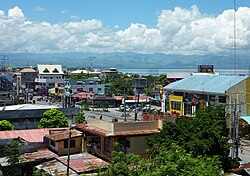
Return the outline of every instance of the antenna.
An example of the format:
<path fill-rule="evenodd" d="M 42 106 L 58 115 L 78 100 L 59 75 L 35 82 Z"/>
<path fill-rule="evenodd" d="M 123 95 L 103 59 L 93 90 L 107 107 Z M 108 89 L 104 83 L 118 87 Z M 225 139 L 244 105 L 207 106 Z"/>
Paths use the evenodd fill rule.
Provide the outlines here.
<path fill-rule="evenodd" d="M 236 0 L 234 0 L 234 66 L 235 76 L 236 74 L 236 64 L 237 66 L 236 59 L 236 43 L 237 45 L 236 41 L 237 43 L 236 38 Z"/>

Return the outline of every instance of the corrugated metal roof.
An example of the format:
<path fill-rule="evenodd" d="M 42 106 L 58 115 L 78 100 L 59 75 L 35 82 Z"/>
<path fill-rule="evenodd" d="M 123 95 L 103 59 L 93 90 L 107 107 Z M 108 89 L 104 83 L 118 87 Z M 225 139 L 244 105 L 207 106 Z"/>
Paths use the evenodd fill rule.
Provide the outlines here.
<path fill-rule="evenodd" d="M 90 173 L 98 168 L 102 168 L 107 167 L 108 163 L 103 160 L 96 157 L 88 153 L 79 153 L 81 154 L 70 155 L 70 164 L 69 162 L 70 170 L 70 175 L 72 175 L 72 176 L 87 172 Z M 54 171 L 56 170 L 58 171 L 57 175 L 62 175 L 66 174 L 67 168 L 67 156 L 61 156 L 63 157 L 59 157 L 54 160 L 43 163 L 35 167 L 42 169 L 49 173 L 53 175 L 55 174 Z"/>
<path fill-rule="evenodd" d="M 55 141 L 63 140 L 64 139 L 68 139 L 69 137 L 69 131 L 67 130 L 62 131 L 53 133 L 52 133 L 46 136 L 49 138 Z M 82 136 L 82 133 L 76 130 L 71 130 L 71 138 L 78 137 Z"/>
<path fill-rule="evenodd" d="M 217 75 L 194 75 L 182 79 L 176 82 L 170 84 L 164 87 L 165 90 L 178 91 L 187 92 L 202 93 L 221 94 L 225 94 L 225 90 L 226 91 L 231 87 L 246 79 L 248 77 L 246 76 L 237 76 Z"/>
<path fill-rule="evenodd" d="M 0 110 L 4 110 L 3 109 L 6 111 L 11 110 L 29 110 L 34 109 L 32 110 L 37 109 L 50 109 L 54 108 L 56 109 L 59 107 L 52 105 L 47 105 L 31 104 L 23 104 L 19 105 L 13 105 L 2 107 L 0 107 Z"/>
<path fill-rule="evenodd" d="M 20 130 L 4 131 L 0 131 L 0 140 L 3 139 L 12 139 L 20 137 L 21 138 L 29 142 L 43 142 L 43 137 L 46 135 L 48 135 L 50 130 L 67 129 L 65 128 L 45 128 L 41 129 L 36 129 Z"/>

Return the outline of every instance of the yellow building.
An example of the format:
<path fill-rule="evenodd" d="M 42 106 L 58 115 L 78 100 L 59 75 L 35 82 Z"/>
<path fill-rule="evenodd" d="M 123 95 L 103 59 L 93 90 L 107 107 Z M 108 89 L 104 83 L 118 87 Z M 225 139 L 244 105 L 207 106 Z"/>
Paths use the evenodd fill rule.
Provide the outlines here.
<path fill-rule="evenodd" d="M 146 157 L 145 151 L 148 147 L 146 143 L 146 137 L 153 134 L 159 133 L 162 127 L 163 121 L 161 120 L 145 122 L 140 121 L 124 122 L 108 122 L 93 118 L 89 118 L 87 124 L 78 124 L 77 129 L 83 132 L 86 138 L 85 142 L 85 146 L 87 146 L 88 152 L 90 152 L 108 160 L 110 160 L 112 151 L 116 150 L 121 151 L 125 153 L 131 153 L 139 155 L 142 157 Z M 115 145 L 116 142 L 119 145 Z"/>
<path fill-rule="evenodd" d="M 64 130 L 51 130 L 49 134 L 45 136 L 45 141 L 47 141 L 50 150 L 51 150 L 57 154 L 60 155 L 67 155 L 68 153 L 68 143 L 69 135 L 71 136 L 70 145 L 70 154 L 73 154 L 82 152 L 82 133 L 76 130 L 62 129 Z"/>

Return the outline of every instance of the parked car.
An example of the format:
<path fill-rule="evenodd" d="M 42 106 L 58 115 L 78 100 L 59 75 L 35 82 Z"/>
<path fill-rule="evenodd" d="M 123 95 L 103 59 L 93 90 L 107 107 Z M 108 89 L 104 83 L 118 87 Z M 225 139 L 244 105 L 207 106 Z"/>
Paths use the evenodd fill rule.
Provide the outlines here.
<path fill-rule="evenodd" d="M 124 111 L 125 109 L 124 105 L 122 105 L 124 104 L 120 105 L 119 110 L 120 111 Z M 128 105 L 126 105 L 126 111 L 130 111 L 130 109 Z"/>

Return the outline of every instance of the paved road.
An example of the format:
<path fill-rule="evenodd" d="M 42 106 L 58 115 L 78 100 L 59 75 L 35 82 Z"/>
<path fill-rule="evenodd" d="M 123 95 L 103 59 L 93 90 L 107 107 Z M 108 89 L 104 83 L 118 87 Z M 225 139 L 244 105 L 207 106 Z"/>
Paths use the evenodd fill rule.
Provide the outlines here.
<path fill-rule="evenodd" d="M 249 140 L 245 140 L 241 139 L 241 147 L 239 149 L 239 157 L 242 161 L 246 163 L 250 162 L 250 142 Z M 242 148 L 242 152 L 241 150 Z"/>
<path fill-rule="evenodd" d="M 89 117 L 93 117 L 98 118 L 102 117 L 102 120 L 108 121 L 112 121 L 115 118 L 117 118 L 119 122 L 121 122 L 125 120 L 125 118 L 121 115 L 125 113 L 123 112 L 118 111 L 118 108 L 108 108 L 109 112 L 105 112 L 97 111 L 97 109 L 94 110 L 96 111 L 84 111 L 85 114 L 87 118 Z M 134 112 L 127 112 L 128 116 L 126 117 L 127 121 L 134 121 L 134 116 L 135 116 Z M 140 121 L 141 117 L 141 112 L 139 112 L 138 114 L 138 118 Z"/>

